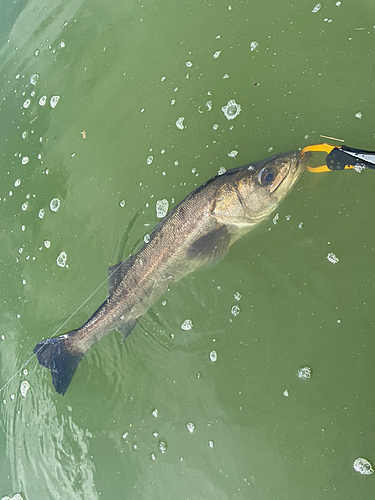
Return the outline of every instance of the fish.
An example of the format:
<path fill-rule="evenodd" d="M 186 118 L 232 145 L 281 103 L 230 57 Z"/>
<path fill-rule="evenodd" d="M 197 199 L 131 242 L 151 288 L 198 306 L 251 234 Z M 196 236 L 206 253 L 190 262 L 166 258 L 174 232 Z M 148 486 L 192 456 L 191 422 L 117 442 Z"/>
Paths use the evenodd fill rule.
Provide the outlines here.
<path fill-rule="evenodd" d="M 65 334 L 40 341 L 33 350 L 40 365 L 51 371 L 53 385 L 57 393 L 64 395 L 80 362 L 91 346 L 113 330 L 117 330 L 125 338 L 133 331 L 140 319 L 157 299 L 163 295 L 170 285 L 203 266 L 214 266 L 224 258 L 231 245 L 267 218 L 290 191 L 307 166 L 311 153 L 301 155 L 299 151 L 291 151 L 228 170 L 224 174 L 216 175 L 189 194 L 167 214 L 151 233 L 149 240 L 138 252 L 108 269 L 109 296 L 82 326 Z"/>

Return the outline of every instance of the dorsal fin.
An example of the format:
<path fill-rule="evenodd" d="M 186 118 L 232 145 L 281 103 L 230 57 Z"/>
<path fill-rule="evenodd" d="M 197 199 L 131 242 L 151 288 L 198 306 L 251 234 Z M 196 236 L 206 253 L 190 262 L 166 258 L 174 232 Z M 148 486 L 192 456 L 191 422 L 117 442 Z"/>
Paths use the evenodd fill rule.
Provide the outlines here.
<path fill-rule="evenodd" d="M 129 270 L 132 266 L 134 262 L 134 257 L 130 257 L 130 258 L 108 268 L 109 282 L 109 295 L 110 297 L 121 282 Z"/>
<path fill-rule="evenodd" d="M 201 264 L 210 267 L 215 265 L 224 258 L 229 249 L 231 237 L 227 228 L 223 225 L 198 239 L 188 248 L 187 254 L 189 258 L 199 260 Z"/>

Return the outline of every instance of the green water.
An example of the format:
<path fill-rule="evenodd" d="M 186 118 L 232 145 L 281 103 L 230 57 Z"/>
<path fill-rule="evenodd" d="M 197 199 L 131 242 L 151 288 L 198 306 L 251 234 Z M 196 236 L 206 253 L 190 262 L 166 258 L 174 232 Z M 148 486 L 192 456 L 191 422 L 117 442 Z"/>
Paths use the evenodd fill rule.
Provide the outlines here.
<path fill-rule="evenodd" d="M 38 340 L 51 336 L 106 279 L 108 267 L 130 254 L 157 223 L 156 200 L 168 199 L 170 208 L 222 167 L 229 168 L 324 140 L 320 134 L 343 139 L 349 146 L 374 150 L 374 6 L 372 0 L 326 2 L 313 14 L 315 0 L 289 3 L 274 1 L 84 1 L 43 1 L 3 2 L 0 25 L 1 265 L 0 383 L 1 387 L 28 361 Z M 0 393 L 0 498 L 20 494 L 23 500 L 70 499 L 252 499 L 256 500 L 367 499 L 373 496 L 375 475 L 361 475 L 352 468 L 359 456 L 375 462 L 374 334 L 375 244 L 373 213 L 375 173 L 347 171 L 316 175 L 306 173 L 278 210 L 276 225 L 271 218 L 233 246 L 226 259 L 213 269 L 203 269 L 174 285 L 148 313 L 125 343 L 116 332 L 96 344 L 81 364 L 65 397 L 55 394 L 49 373 L 32 359 Z M 61 330 L 66 331 L 81 325 L 107 295 L 103 285 Z M 240 115 L 228 121 L 221 109 L 232 98 L 242 107 Z M 311 367 L 312 378 L 304 381 L 297 376 L 298 368 Z M 67 254 L 66 267 L 56 265 L 61 251 Z M 49 208 L 53 197 L 62 201 L 56 213 Z M 19 391 L 23 380 L 31 385 L 24 398 Z M 180 329 L 186 318 L 194 322 L 191 330 Z M 326 258 L 331 251 L 340 260 L 334 265 Z M 60 96 L 54 109 L 50 104 L 52 96 Z M 236 317 L 230 311 L 235 304 L 241 309 Z M 210 352 L 216 351 L 217 361 L 210 361 Z M 175 125 L 183 117 L 183 130 Z"/>

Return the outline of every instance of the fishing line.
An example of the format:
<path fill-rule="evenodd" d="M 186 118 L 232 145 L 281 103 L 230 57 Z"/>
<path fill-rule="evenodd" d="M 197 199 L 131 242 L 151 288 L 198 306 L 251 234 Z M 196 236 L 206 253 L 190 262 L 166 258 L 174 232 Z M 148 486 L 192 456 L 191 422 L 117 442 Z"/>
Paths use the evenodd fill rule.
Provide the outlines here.
<path fill-rule="evenodd" d="M 131 257 L 133 252 L 134 252 L 142 245 L 142 240 L 137 247 L 133 251 L 125 260 L 120 262 L 115 268 L 112 273 L 108 275 L 108 276 L 90 295 L 64 322 L 53 334 L 53 335 L 45 340 L 50 340 L 56 336 L 57 334 L 77 313 L 94 295 L 117 271 L 122 265 L 124 263 Z M 17 375 L 24 369 L 37 354 L 43 347 L 42 345 L 39 350 L 32 355 L 4 385 L 0 389 L 0 394 L 4 390 Z"/>

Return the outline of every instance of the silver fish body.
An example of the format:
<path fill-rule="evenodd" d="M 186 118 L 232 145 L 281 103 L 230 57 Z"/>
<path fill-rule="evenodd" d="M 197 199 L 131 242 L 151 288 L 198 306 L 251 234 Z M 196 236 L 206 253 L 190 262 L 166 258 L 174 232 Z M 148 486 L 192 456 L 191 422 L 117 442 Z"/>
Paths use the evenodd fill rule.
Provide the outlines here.
<path fill-rule="evenodd" d="M 50 369 L 55 390 L 63 395 L 68 387 L 80 360 L 93 344 L 114 329 L 122 333 L 125 337 L 131 333 L 140 317 L 146 313 L 149 308 L 167 289 L 171 282 L 175 282 L 204 265 L 211 266 L 223 259 L 232 244 L 266 218 L 285 197 L 307 165 L 310 153 L 301 158 L 297 150 L 229 170 L 224 175 L 217 175 L 192 192 L 166 215 L 151 233 L 149 242 L 142 247 L 139 252 L 123 262 L 109 268 L 109 296 L 83 326 L 66 334 L 39 342 L 34 349 L 40 364 Z"/>

